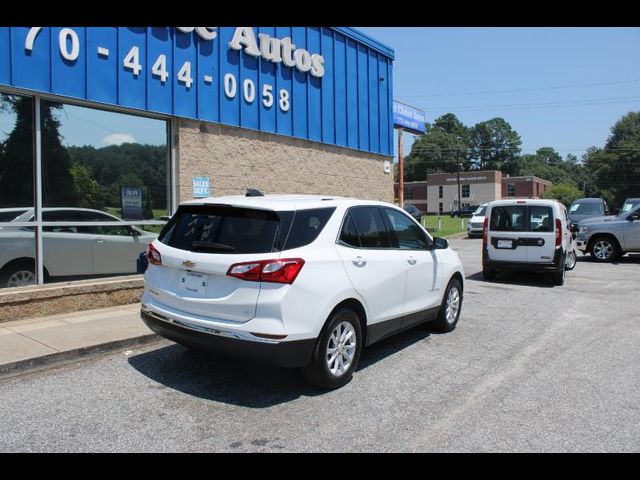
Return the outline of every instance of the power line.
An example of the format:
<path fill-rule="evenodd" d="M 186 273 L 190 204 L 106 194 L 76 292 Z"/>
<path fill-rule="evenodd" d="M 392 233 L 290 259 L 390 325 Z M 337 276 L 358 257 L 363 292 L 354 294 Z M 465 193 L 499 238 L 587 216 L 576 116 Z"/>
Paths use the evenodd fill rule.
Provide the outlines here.
<path fill-rule="evenodd" d="M 503 90 L 484 91 L 468 92 L 446 93 L 427 94 L 405 95 L 403 97 L 412 98 L 448 96 L 454 96 L 477 95 L 488 94 L 507 93 L 511 93 L 531 91 L 554 90 L 572 88 L 579 88 L 597 86 L 624 84 L 635 83 L 640 82 L 640 79 L 633 79 L 631 80 L 582 84 L 567 85 L 559 86 L 543 87 Z"/>
<path fill-rule="evenodd" d="M 466 111 L 501 108 L 502 109 L 510 109 L 526 107 L 538 107 L 561 106 L 573 106 L 590 105 L 614 103 L 623 103 L 627 101 L 640 99 L 640 96 L 630 96 L 628 97 L 615 97 L 595 99 L 573 100 L 568 101 L 552 102 L 534 103 L 528 104 L 524 103 L 512 104 L 482 105 L 450 106 L 448 107 L 432 107 L 427 110 L 432 111 L 458 110 L 463 109 Z"/>

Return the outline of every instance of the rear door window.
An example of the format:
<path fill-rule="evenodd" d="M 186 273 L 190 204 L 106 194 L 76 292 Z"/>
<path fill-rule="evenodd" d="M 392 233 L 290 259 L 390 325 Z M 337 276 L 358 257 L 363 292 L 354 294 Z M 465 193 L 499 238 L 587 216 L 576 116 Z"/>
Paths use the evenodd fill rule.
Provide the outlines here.
<path fill-rule="evenodd" d="M 492 231 L 515 232 L 526 231 L 526 206 L 509 206 L 497 206 L 492 209 L 491 213 L 490 228 Z"/>
<path fill-rule="evenodd" d="M 159 237 L 160 241 L 172 247 L 189 251 L 222 254 L 269 253 L 273 251 L 275 247 L 280 225 L 280 218 L 276 212 L 271 211 L 234 207 L 210 205 L 212 206 L 184 206 L 180 208 L 170 223 L 166 225 Z"/>
<path fill-rule="evenodd" d="M 529 206 L 529 231 L 540 232 L 554 232 L 554 224 L 553 213 L 551 207 L 543 206 Z"/>
<path fill-rule="evenodd" d="M 357 234 L 361 248 L 373 249 L 376 248 L 392 248 L 391 238 L 378 208 L 374 207 L 358 207 L 350 209 L 349 213 L 353 222 L 352 226 Z M 343 235 L 344 233 L 344 225 L 343 227 Z"/>

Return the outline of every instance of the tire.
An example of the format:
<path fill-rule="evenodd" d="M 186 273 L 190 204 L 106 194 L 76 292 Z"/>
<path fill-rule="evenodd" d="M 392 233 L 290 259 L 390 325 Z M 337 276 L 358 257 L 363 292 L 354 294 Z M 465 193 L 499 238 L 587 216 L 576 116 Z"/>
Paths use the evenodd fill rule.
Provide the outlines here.
<path fill-rule="evenodd" d="M 445 292 L 438 314 L 437 319 L 431 323 L 431 327 L 436 331 L 445 333 L 454 330 L 458 322 L 461 310 L 463 298 L 463 294 L 461 282 L 456 278 L 452 278 L 449 283 Z"/>
<path fill-rule="evenodd" d="M 562 267 L 559 271 L 555 272 L 552 273 L 552 281 L 554 285 L 558 286 L 562 286 L 564 283 L 566 269 L 565 265 L 566 261 L 566 256 L 567 255 L 563 256 L 562 263 L 561 262 Z"/>
<path fill-rule="evenodd" d="M 591 241 L 589 248 L 589 252 L 593 260 L 600 263 L 609 262 L 613 261 L 619 257 L 621 252 L 618 244 L 616 240 L 609 236 L 598 236 Z"/>
<path fill-rule="evenodd" d="M 482 273 L 483 275 L 484 280 L 490 281 L 494 280 L 496 275 L 497 271 L 492 269 L 483 269 Z"/>
<path fill-rule="evenodd" d="M 4 268 L 0 274 L 0 288 L 20 287 L 21 286 L 34 285 L 36 282 L 35 266 L 33 261 L 24 260 L 12 264 Z"/>
<path fill-rule="evenodd" d="M 567 253 L 567 262 L 568 262 L 565 268 L 569 271 L 574 269 L 577 262 L 577 255 L 575 251 L 576 250 L 571 250 L 571 251 Z"/>
<path fill-rule="evenodd" d="M 357 366 L 363 346 L 363 336 L 361 324 L 357 313 L 348 308 L 340 308 L 332 313 L 328 320 L 319 337 L 312 355 L 311 363 L 301 371 L 305 379 L 314 386 L 329 390 L 340 388 L 351 380 L 353 372 Z M 329 359 L 330 351 L 337 343 L 339 351 Z M 346 360 L 349 366 L 343 365 Z M 339 362 L 344 362 L 341 366 Z"/>

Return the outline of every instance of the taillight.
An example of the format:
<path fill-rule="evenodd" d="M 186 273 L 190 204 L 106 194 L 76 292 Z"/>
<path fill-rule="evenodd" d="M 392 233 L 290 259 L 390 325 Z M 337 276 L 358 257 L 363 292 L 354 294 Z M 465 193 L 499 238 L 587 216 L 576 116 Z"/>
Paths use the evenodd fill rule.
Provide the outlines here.
<path fill-rule="evenodd" d="M 562 227 L 561 220 L 557 217 L 555 221 L 556 225 L 556 229 L 555 246 L 556 248 L 561 246 L 562 240 Z"/>
<path fill-rule="evenodd" d="M 227 275 L 249 281 L 258 281 L 274 283 L 292 284 L 298 275 L 304 264 L 304 260 L 299 258 L 291 258 L 287 259 L 280 259 L 246 262 L 234 264 L 228 269 Z"/>
<path fill-rule="evenodd" d="M 162 264 L 161 255 L 159 251 L 151 244 L 150 243 L 147 249 L 147 258 L 150 264 L 156 265 L 160 265 Z"/>
<path fill-rule="evenodd" d="M 484 218 L 483 227 L 483 246 L 486 246 L 487 244 L 487 236 L 488 224 L 489 218 L 487 217 Z"/>

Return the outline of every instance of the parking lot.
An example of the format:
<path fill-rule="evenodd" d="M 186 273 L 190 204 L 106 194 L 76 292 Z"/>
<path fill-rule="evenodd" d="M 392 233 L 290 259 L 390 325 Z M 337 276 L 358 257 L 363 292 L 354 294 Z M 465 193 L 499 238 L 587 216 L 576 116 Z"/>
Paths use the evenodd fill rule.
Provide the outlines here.
<path fill-rule="evenodd" d="M 273 369 L 247 363 L 233 363 L 192 352 L 166 341 L 138 350 L 111 354 L 78 363 L 0 381 L 0 451 L 462 451 L 640 451 L 640 255 L 628 256 L 613 264 L 596 264 L 580 254 L 575 270 L 568 272 L 564 286 L 554 286 L 543 276 L 525 273 L 502 276 L 490 283 L 481 278 L 480 240 L 463 238 L 450 240 L 462 258 L 467 276 L 462 314 L 456 331 L 437 335 L 422 325 L 366 349 L 352 381 L 343 388 L 326 394 L 307 386 L 296 371 Z"/>

